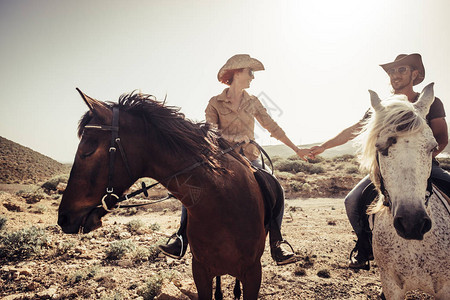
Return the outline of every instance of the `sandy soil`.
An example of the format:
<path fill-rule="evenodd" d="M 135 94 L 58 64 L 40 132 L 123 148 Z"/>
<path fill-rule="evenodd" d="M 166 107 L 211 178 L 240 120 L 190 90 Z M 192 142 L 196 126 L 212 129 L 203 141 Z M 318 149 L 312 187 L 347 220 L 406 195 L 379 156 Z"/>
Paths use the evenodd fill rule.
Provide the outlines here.
<path fill-rule="evenodd" d="M 173 260 L 160 254 L 154 259 L 144 258 L 139 260 L 135 250 L 116 260 L 107 259 L 107 254 L 113 243 L 119 241 L 130 241 L 139 249 L 153 249 L 157 243 L 163 243 L 178 227 L 180 211 L 178 201 L 172 200 L 152 206 L 144 210 L 120 212 L 106 217 L 102 228 L 86 235 L 64 235 L 56 224 L 57 210 L 60 199 L 55 195 L 46 198 L 35 204 L 28 204 L 21 198 L 7 192 L 0 192 L 0 214 L 8 221 L 1 232 L 5 234 L 32 226 L 43 228 L 49 240 L 44 252 L 39 256 L 16 260 L 10 258 L 0 258 L 0 298 L 7 299 L 141 299 L 150 280 L 163 277 L 163 291 L 175 288 L 178 296 L 171 298 L 162 295 L 158 299 L 196 299 L 196 292 L 192 277 L 190 251 L 182 260 Z M 262 259 L 263 275 L 259 299 L 378 299 L 381 289 L 377 265 L 373 263 L 370 271 L 354 271 L 347 268 L 348 255 L 354 244 L 354 236 L 346 216 L 343 199 L 320 198 L 296 199 L 287 199 L 282 232 L 300 258 L 296 263 L 277 267 L 270 256 L 268 241 Z M 232 299 L 233 278 L 224 275 L 222 285 L 225 299 Z M 406 299 L 432 299 L 419 293 L 409 295 Z M 130 223 L 141 221 L 142 225 L 138 230 L 130 231 Z M 23 211 L 14 211 L 6 204 L 14 204 Z"/>

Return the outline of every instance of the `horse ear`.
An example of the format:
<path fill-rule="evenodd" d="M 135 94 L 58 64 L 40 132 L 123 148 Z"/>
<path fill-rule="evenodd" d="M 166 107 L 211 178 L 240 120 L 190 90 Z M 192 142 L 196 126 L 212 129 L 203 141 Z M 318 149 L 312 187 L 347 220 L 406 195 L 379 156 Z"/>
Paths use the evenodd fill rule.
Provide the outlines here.
<path fill-rule="evenodd" d="M 76 88 L 76 89 L 79 93 L 91 112 L 95 115 L 100 118 L 103 116 L 107 115 L 110 111 L 104 103 L 104 102 L 94 99 L 90 97 L 83 93 L 80 89 Z"/>
<path fill-rule="evenodd" d="M 413 104 L 415 108 L 421 116 L 425 118 L 429 111 L 429 109 L 434 100 L 434 88 L 433 90 L 434 83 L 431 83 L 426 86 L 425 86 L 420 95 L 417 102 Z"/>
<path fill-rule="evenodd" d="M 380 111 L 384 108 L 383 107 L 381 104 L 381 100 L 376 92 L 369 90 L 370 95 L 371 99 L 371 104 L 375 111 Z"/>

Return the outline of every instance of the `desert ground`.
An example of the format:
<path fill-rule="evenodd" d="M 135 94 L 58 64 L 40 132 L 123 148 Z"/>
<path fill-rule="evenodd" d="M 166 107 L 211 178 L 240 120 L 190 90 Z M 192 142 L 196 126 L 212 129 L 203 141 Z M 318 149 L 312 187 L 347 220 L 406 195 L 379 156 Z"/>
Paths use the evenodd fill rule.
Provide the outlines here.
<path fill-rule="evenodd" d="M 119 210 L 106 216 L 102 227 L 88 234 L 69 235 L 63 234 L 57 224 L 57 210 L 61 196 L 55 191 L 38 200 L 29 197 L 28 185 L 0 185 L 0 212 L 4 223 L 0 230 L 3 240 L 0 256 L 0 299 L 197 299 L 191 268 L 191 256 L 190 251 L 180 260 L 169 259 L 157 251 L 157 245 L 166 242 L 168 236 L 175 232 L 178 227 L 180 212 L 180 201 L 170 200 L 138 209 L 127 209 Z M 287 197 L 282 232 L 295 250 L 299 260 L 295 263 L 278 267 L 270 256 L 268 241 L 262 259 L 263 275 L 259 299 L 379 299 L 381 288 L 377 264 L 372 262 L 370 271 L 363 270 L 355 271 L 347 268 L 349 254 L 355 243 L 355 238 L 345 212 L 343 197 L 333 198 L 315 198 Z M 221 284 L 225 299 L 233 299 L 232 292 L 234 279 L 225 275 Z M 419 292 L 408 294 L 407 299 L 433 299 Z M 164 195 L 164 190 L 160 190 L 156 198 Z M 10 244 L 5 243 L 5 237 L 9 238 Z"/>

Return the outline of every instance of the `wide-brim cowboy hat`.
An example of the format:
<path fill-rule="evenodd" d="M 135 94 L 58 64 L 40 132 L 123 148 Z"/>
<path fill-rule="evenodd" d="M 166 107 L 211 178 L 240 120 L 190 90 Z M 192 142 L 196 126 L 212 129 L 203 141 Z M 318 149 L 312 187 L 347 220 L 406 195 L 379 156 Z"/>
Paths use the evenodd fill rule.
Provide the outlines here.
<path fill-rule="evenodd" d="M 222 82 L 223 76 L 227 71 L 232 70 L 248 68 L 254 71 L 256 71 L 265 70 L 263 64 L 258 60 L 254 58 L 251 58 L 250 55 L 246 54 L 237 54 L 228 59 L 224 66 L 219 70 L 217 77 L 220 82 Z"/>
<path fill-rule="evenodd" d="M 415 69 L 418 70 L 418 75 L 413 82 L 413 85 L 416 85 L 420 83 L 424 80 L 425 76 L 425 71 L 421 56 L 420 54 L 415 53 L 413 54 L 401 54 L 397 56 L 393 62 L 379 65 L 387 72 L 392 68 L 399 67 L 397 66 L 407 65 L 411 66 Z"/>

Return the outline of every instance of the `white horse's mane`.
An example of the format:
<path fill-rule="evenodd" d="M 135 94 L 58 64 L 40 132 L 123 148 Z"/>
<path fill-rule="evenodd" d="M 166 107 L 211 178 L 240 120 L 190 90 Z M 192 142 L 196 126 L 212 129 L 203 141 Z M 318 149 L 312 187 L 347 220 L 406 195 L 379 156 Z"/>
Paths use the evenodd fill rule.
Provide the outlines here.
<path fill-rule="evenodd" d="M 410 134 L 421 130 L 427 125 L 426 120 L 419 115 L 412 103 L 410 103 L 404 95 L 395 95 L 381 102 L 382 109 L 378 111 L 371 111 L 371 117 L 367 120 L 358 136 L 355 140 L 358 146 L 358 154 L 360 162 L 360 169 L 365 172 L 369 172 L 372 181 L 378 190 L 380 189 L 380 172 L 377 160 L 377 155 L 378 151 L 388 150 L 390 145 L 389 138 L 393 138 Z M 377 205 L 371 209 L 372 213 L 379 211 L 382 207 L 383 200 L 381 195 Z"/>

